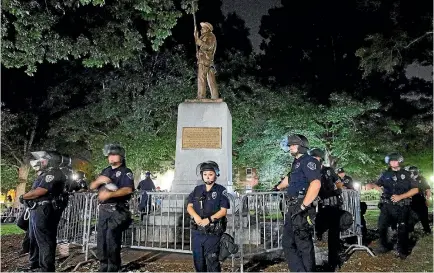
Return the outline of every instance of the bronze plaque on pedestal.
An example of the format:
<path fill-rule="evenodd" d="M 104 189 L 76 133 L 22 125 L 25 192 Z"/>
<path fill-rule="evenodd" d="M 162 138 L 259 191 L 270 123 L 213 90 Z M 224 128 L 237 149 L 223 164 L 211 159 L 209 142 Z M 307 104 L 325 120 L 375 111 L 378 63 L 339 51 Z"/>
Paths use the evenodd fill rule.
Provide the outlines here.
<path fill-rule="evenodd" d="M 222 149 L 222 140 L 221 127 L 182 127 L 182 149 Z"/>

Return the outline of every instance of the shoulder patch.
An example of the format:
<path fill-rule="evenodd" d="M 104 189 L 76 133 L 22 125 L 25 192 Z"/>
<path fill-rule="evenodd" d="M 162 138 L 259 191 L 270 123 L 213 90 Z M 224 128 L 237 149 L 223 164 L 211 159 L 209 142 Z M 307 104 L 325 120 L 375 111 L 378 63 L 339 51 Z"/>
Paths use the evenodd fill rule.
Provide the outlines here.
<path fill-rule="evenodd" d="M 224 191 L 223 189 L 222 195 L 228 197 L 228 194 L 226 188 Z"/>
<path fill-rule="evenodd" d="M 132 180 L 133 180 L 133 173 L 129 172 L 126 174 L 128 177 L 129 178 Z"/>
<path fill-rule="evenodd" d="M 316 163 L 312 162 L 309 162 L 307 165 L 308 168 L 312 170 L 315 170 L 316 168 Z"/>
<path fill-rule="evenodd" d="M 54 177 L 54 175 L 46 175 L 45 179 L 46 180 L 44 181 L 49 183 L 53 181 Z"/>

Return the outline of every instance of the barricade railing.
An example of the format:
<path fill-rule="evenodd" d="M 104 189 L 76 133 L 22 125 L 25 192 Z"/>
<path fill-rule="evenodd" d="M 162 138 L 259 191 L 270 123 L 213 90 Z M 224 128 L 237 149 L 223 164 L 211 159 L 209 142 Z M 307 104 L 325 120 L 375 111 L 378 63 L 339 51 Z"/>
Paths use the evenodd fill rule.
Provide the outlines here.
<path fill-rule="evenodd" d="M 339 234 L 341 239 L 357 236 L 357 243 L 350 245 L 345 252 L 345 253 L 349 255 L 355 251 L 359 250 L 363 250 L 368 252 L 371 256 L 375 256 L 371 250 L 366 246 L 363 245 L 362 227 L 361 218 L 362 217 L 361 212 L 361 207 L 360 205 L 361 201 L 360 196 L 360 192 L 355 190 L 343 190 L 342 192 L 343 204 L 342 209 L 350 212 L 353 216 L 353 223 L 351 227 L 347 230 Z"/>
<path fill-rule="evenodd" d="M 75 193 L 69 195 L 69 200 L 68 205 L 65 209 L 63 213 L 59 223 L 57 239 L 58 243 L 72 243 L 82 245 L 84 245 L 85 241 L 85 230 L 87 223 L 87 208 L 89 201 L 89 199 L 92 193 Z"/>
<path fill-rule="evenodd" d="M 135 249 L 140 249 L 155 250 L 182 253 L 192 253 L 192 248 L 190 222 L 190 217 L 186 210 L 187 204 L 188 193 L 154 192 L 148 192 L 145 194 L 138 192 L 134 193 L 129 203 L 129 208 L 132 214 L 133 222 L 127 230 L 123 232 L 122 239 L 123 247 L 127 247 Z M 90 212 L 88 217 L 87 228 L 85 243 L 85 255 L 87 261 L 90 246 L 96 246 L 97 239 L 98 211 L 97 196 L 93 195 L 89 200 L 88 211 Z M 229 212 L 228 217 L 228 226 L 226 232 L 236 238 L 236 216 Z M 232 209 L 236 200 L 232 195 L 228 194 L 229 201 Z"/>
<path fill-rule="evenodd" d="M 23 212 L 24 214 L 25 209 L 24 205 L 20 204 L 19 205 L 18 207 L 14 207 L 16 203 L 2 203 L 3 208 L 2 206 L 1 216 L 0 214 L 1 223 L 16 223 Z"/>
<path fill-rule="evenodd" d="M 286 203 L 284 200 L 285 193 L 281 192 L 252 192 L 240 196 L 240 212 L 238 216 L 239 222 L 239 231 L 235 238 L 236 242 L 240 247 L 239 253 L 240 257 L 240 269 L 243 270 L 244 258 L 259 254 L 278 250 L 282 248 L 281 242 L 283 227 L 285 220 Z"/>
<path fill-rule="evenodd" d="M 127 230 L 123 232 L 122 239 L 123 247 L 183 253 L 192 253 L 190 222 L 190 217 L 186 210 L 188 193 L 150 192 L 144 194 L 135 192 L 129 203 L 129 208 L 132 214 L 133 222 Z M 236 259 L 240 259 L 240 269 L 243 270 L 244 259 L 254 256 L 280 250 L 282 249 L 282 237 L 285 220 L 286 205 L 284 192 L 252 192 L 235 197 L 228 193 L 231 207 L 228 213 L 228 224 L 226 232 L 232 236 L 240 248 L 238 254 L 231 259 L 233 268 Z M 69 203 L 63 214 L 58 231 L 58 241 L 82 245 L 86 261 L 89 257 L 90 248 L 97 245 L 97 229 L 99 215 L 97 193 L 78 193 L 70 196 Z M 362 245 L 362 240 L 360 206 L 360 192 L 352 190 L 343 190 L 342 196 L 344 202 L 342 209 L 349 211 L 353 216 L 354 220 L 353 225 L 347 230 L 339 234 L 341 239 L 357 236 L 357 243 L 352 245 L 345 251 L 348 255 L 357 250 L 365 250 L 373 255 L 369 248 Z"/>

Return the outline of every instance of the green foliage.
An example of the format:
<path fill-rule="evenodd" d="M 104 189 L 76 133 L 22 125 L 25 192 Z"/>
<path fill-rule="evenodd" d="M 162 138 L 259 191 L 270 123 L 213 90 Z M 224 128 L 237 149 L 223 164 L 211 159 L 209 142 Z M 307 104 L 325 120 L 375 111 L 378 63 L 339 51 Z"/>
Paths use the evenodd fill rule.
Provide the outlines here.
<path fill-rule="evenodd" d="M 17 67 L 26 67 L 26 73 L 32 75 L 37 71 L 37 65 L 44 62 L 55 63 L 61 60 L 81 59 L 84 66 L 89 67 L 101 67 L 108 64 L 119 67 L 121 63 L 135 57 L 149 42 L 155 51 L 161 46 L 166 38 L 171 35 L 171 30 L 175 25 L 182 13 L 171 0 L 160 0 L 156 1 L 144 0 L 112 1 L 107 3 L 103 0 L 82 0 L 78 2 L 69 0 L 61 1 L 21 1 L 10 0 L 2 2 L 2 63 L 6 68 Z M 183 7 L 188 8 L 191 13 L 191 1 L 181 1 Z M 75 25 L 74 29 L 71 28 L 71 23 Z"/>
<path fill-rule="evenodd" d="M 404 154 L 405 164 L 406 165 L 413 165 L 418 167 L 421 172 L 422 175 L 428 179 L 429 179 L 430 176 L 434 175 L 433 166 L 433 151 L 432 147 L 426 147 L 425 149 L 418 151 L 412 151 L 414 152 Z"/>
<path fill-rule="evenodd" d="M 3 236 L 15 234 L 23 234 L 24 232 L 23 230 L 19 228 L 16 224 L 2 224 L 0 227 L 0 236 Z"/>
<path fill-rule="evenodd" d="M 16 187 L 18 180 L 18 169 L 14 166 L 7 165 L 7 163 L 2 158 L 1 170 L 0 168 L 1 180 L 1 191 L 3 192 Z"/>

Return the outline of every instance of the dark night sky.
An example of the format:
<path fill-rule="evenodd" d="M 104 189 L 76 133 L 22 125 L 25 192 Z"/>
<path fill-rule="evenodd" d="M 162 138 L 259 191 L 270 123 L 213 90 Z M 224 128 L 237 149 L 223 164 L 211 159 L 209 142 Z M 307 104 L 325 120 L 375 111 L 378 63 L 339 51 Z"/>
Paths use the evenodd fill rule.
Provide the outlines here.
<path fill-rule="evenodd" d="M 230 12 L 235 12 L 246 22 L 246 26 L 250 29 L 250 38 L 252 42 L 253 47 L 255 51 L 259 51 L 259 47 L 262 37 L 258 34 L 262 16 L 268 13 L 268 9 L 278 6 L 280 6 L 281 0 L 223 0 L 223 4 L 222 8 L 225 15 Z"/>
<path fill-rule="evenodd" d="M 223 0 L 222 10 L 225 15 L 230 12 L 235 12 L 245 21 L 246 25 L 250 30 L 250 40 L 252 41 L 253 49 L 257 52 L 259 52 L 259 48 L 262 38 L 259 34 L 258 34 L 262 16 L 269 13 L 268 12 L 269 9 L 281 5 L 281 0 Z M 407 77 L 417 77 L 422 78 L 429 81 L 432 81 L 433 66 L 427 66 L 423 67 L 415 64 L 408 67 L 406 71 L 407 73 Z"/>

